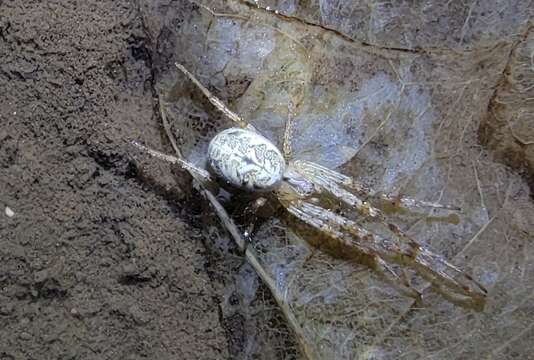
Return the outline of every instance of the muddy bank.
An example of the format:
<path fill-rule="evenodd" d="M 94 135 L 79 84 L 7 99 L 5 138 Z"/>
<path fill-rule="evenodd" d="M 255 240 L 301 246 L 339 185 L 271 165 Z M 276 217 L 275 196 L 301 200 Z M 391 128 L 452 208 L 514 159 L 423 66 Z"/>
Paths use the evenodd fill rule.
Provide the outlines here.
<path fill-rule="evenodd" d="M 228 339 L 219 319 L 218 294 L 207 273 L 205 250 L 197 231 L 184 221 L 187 210 L 180 205 L 182 197 L 167 164 L 150 163 L 150 158 L 132 162 L 130 141 L 141 134 L 154 145 L 163 143 L 152 90 L 151 58 L 137 4 L 127 1 L 78 1 L 74 2 L 0 1 L 0 324 L 0 359 L 62 359 L 148 358 L 217 359 L 228 357 Z M 156 178 L 159 186 L 148 186 Z M 14 213 L 4 214 L 7 205 Z"/>

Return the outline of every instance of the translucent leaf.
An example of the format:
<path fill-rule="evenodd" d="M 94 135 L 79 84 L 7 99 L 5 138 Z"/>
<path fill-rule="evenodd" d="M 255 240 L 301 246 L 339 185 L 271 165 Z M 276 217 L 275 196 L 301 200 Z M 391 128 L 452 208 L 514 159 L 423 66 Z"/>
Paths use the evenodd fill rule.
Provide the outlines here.
<path fill-rule="evenodd" d="M 533 38 L 517 35 L 526 31 L 524 1 L 474 2 L 470 5 L 430 2 L 390 5 L 343 1 L 316 1 L 304 2 L 274 1 L 257 2 L 233 1 L 208 1 L 195 5 L 185 1 L 174 11 L 154 9 L 146 13 L 166 18 L 152 31 L 165 34 L 171 45 L 162 48 L 160 92 L 162 103 L 185 155 L 197 164 L 204 164 L 208 140 L 219 130 L 230 125 L 173 69 L 172 62 L 179 61 L 236 111 L 279 146 L 286 120 L 293 111 L 296 125 L 292 156 L 335 168 L 378 190 L 408 195 L 417 199 L 461 206 L 460 225 L 399 217 L 393 220 L 413 237 L 474 276 L 490 290 L 486 310 L 479 314 L 459 307 L 430 292 L 425 292 L 425 308 L 416 308 L 410 298 L 403 297 L 362 264 L 348 263 L 320 253 L 309 259 L 310 248 L 286 216 L 270 216 L 259 224 L 251 245 L 300 324 L 302 335 L 316 358 L 330 359 L 495 358 L 529 358 L 534 348 L 534 245 L 532 241 L 534 210 L 525 181 L 492 158 L 491 150 L 479 145 L 479 128 L 516 45 Z M 248 271 L 238 280 L 253 293 L 257 286 Z M 267 6 L 293 18 L 283 17 L 262 8 Z M 437 26 L 430 19 L 439 19 Z"/>

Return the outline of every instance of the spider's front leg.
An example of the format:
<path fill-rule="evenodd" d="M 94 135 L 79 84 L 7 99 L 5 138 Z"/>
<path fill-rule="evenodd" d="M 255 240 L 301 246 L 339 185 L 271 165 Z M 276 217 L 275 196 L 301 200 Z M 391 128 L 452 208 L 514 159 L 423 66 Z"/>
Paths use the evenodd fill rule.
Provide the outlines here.
<path fill-rule="evenodd" d="M 281 201 L 290 214 L 327 236 L 324 241 L 319 247 L 337 257 L 348 259 L 346 260 L 362 259 L 362 254 L 365 258 L 365 264 L 369 266 L 378 275 L 401 293 L 414 299 L 418 305 L 422 303 L 421 294 L 408 283 L 403 276 L 398 274 L 381 256 L 374 248 L 373 242 L 375 241 L 372 235 L 363 229 L 359 228 L 356 223 L 337 214 L 331 211 L 312 204 L 300 199 L 295 199 L 289 200 L 283 196 L 286 194 L 279 194 Z"/>
<path fill-rule="evenodd" d="M 460 210 L 458 207 L 423 201 L 401 196 L 395 196 L 376 191 L 358 182 L 351 177 L 312 162 L 303 160 L 296 160 L 293 164 L 296 170 L 311 181 L 321 186 L 349 205 L 355 207 L 361 212 L 373 217 L 381 216 L 381 212 L 390 213 L 409 213 L 420 215 L 417 210 L 428 209 Z M 448 216 L 444 220 L 449 219 L 450 222 L 455 222 L 456 218 Z M 370 211 L 370 203 L 374 208 L 378 208 L 381 210 Z"/>
<path fill-rule="evenodd" d="M 342 188 L 319 181 L 314 182 L 315 178 L 308 179 L 303 177 L 297 181 L 295 176 L 288 190 L 279 194 L 281 201 L 293 215 L 342 243 L 344 248 L 337 252 L 341 257 L 352 248 L 379 259 L 372 267 L 379 266 L 381 260 L 384 264 L 388 263 L 410 268 L 431 284 L 433 289 L 447 299 L 462 306 L 480 310 L 484 308 L 487 291 L 469 275 L 463 272 L 440 256 L 420 245 L 401 231 L 396 225 L 388 223 L 380 211 L 365 203 L 356 196 Z M 351 219 L 303 200 L 327 195 L 333 196 L 356 211 L 351 215 Z M 314 189 L 312 193 L 306 196 L 298 196 L 288 197 L 284 194 L 290 194 L 291 187 L 304 188 L 298 186 L 299 181 L 308 185 L 313 184 Z M 365 224 L 380 232 L 372 234 L 361 226 Z M 345 176 L 334 172 L 333 175 Z M 398 280 L 403 280 L 397 275 Z"/>
<path fill-rule="evenodd" d="M 294 128 L 293 115 L 294 117 L 293 110 L 293 103 L 290 101 L 288 105 L 288 117 L 286 121 L 282 142 L 283 146 L 282 147 L 284 157 L 287 163 L 291 160 L 292 156 L 292 141 Z"/>
<path fill-rule="evenodd" d="M 247 122 L 237 114 L 229 109 L 224 103 L 214 95 L 191 73 L 182 65 L 178 63 L 175 63 L 175 66 L 191 80 L 210 102 L 220 111 L 241 128 L 248 128 L 254 130 L 253 126 Z"/>

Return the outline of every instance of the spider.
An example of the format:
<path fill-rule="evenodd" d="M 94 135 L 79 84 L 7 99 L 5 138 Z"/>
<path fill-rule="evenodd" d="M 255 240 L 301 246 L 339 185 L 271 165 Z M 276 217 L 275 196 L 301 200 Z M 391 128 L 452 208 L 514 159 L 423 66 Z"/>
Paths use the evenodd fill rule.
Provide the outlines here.
<path fill-rule="evenodd" d="M 420 305 L 423 295 L 411 285 L 404 270 L 409 269 L 428 282 L 433 290 L 457 305 L 482 311 L 486 302 L 487 290 L 470 276 L 442 257 L 409 237 L 396 225 L 388 221 L 387 214 L 393 211 L 404 212 L 423 207 L 453 209 L 453 207 L 377 192 L 357 182 L 350 177 L 310 161 L 292 159 L 291 141 L 294 128 L 291 116 L 286 120 L 281 151 L 252 125 L 231 110 L 213 94 L 181 64 L 175 63 L 176 67 L 190 79 L 214 106 L 233 122 L 234 126 L 220 132 L 213 137 L 208 146 L 208 170 L 198 167 L 182 158 L 177 158 L 160 153 L 137 143 L 133 144 L 154 156 L 177 164 L 194 175 L 197 180 L 210 187 L 221 180 L 234 188 L 261 195 L 273 197 L 294 217 L 320 235 L 311 244 L 340 258 L 361 260 L 381 277 L 403 294 L 412 298 Z"/>

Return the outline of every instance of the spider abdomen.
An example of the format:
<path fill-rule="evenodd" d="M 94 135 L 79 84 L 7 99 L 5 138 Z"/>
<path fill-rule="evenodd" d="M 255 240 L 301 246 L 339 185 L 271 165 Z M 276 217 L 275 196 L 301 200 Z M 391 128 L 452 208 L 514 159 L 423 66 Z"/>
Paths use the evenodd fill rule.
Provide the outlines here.
<path fill-rule="evenodd" d="M 237 128 L 229 128 L 216 135 L 211 141 L 208 148 L 208 159 L 210 167 L 217 175 L 227 182 L 236 187 L 252 191 L 270 190 L 281 182 L 286 165 L 284 158 L 275 145 L 262 135 L 252 130 Z"/>

